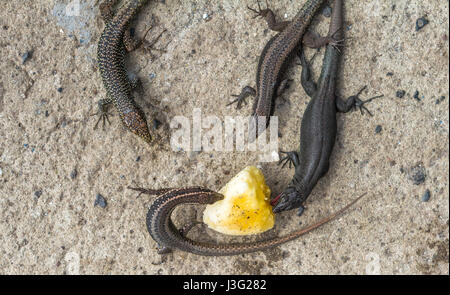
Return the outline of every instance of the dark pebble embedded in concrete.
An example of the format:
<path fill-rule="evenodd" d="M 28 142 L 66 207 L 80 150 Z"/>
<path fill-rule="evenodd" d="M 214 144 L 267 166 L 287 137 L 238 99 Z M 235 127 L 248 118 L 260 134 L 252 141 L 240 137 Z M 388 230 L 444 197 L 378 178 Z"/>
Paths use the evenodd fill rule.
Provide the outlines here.
<path fill-rule="evenodd" d="M 62 93 L 63 89 L 64 88 L 60 87 L 56 90 L 60 93 Z"/>
<path fill-rule="evenodd" d="M 100 206 L 101 208 L 105 208 L 107 206 L 107 202 L 105 198 L 100 194 L 97 194 L 96 199 L 94 203 L 94 206 Z"/>
<path fill-rule="evenodd" d="M 23 64 L 29 59 L 32 57 L 33 51 L 29 51 L 25 52 L 25 53 L 21 55 L 22 60 L 22 64 Z"/>
<path fill-rule="evenodd" d="M 35 191 L 34 194 L 38 199 L 42 194 L 42 190 L 37 190 L 39 191 Z"/>
<path fill-rule="evenodd" d="M 428 188 L 422 197 L 422 202 L 428 202 L 431 196 L 431 194 L 430 189 L 429 191 Z"/>
<path fill-rule="evenodd" d="M 417 100 L 417 101 L 421 101 L 421 99 L 419 97 L 419 91 L 416 90 L 413 96 L 413 98 Z"/>
<path fill-rule="evenodd" d="M 425 182 L 426 177 L 426 173 L 424 168 L 419 166 L 420 167 L 415 167 L 413 171 L 412 179 L 415 185 L 418 185 L 423 183 L 424 182 Z"/>
<path fill-rule="evenodd" d="M 430 22 L 424 17 L 420 17 L 422 18 L 417 19 L 416 24 L 416 31 L 417 31 L 421 30 L 424 26 L 428 24 Z"/>
<path fill-rule="evenodd" d="M 389 72 L 385 75 L 388 76 L 392 76 L 395 75 L 391 72 Z"/>
<path fill-rule="evenodd" d="M 78 173 L 76 169 L 74 169 L 70 174 L 71 179 L 75 179 Z"/>
<path fill-rule="evenodd" d="M 139 155 L 136 159 L 136 162 L 138 162 L 142 159 L 141 158 Z"/>
<path fill-rule="evenodd" d="M 406 91 L 404 90 L 399 90 L 396 92 L 396 96 L 399 98 L 403 98 L 406 93 Z"/>
<path fill-rule="evenodd" d="M 375 129 L 375 133 L 377 133 L 377 134 L 381 132 L 382 130 L 382 126 L 381 125 L 377 125 Z"/>
<path fill-rule="evenodd" d="M 445 96 L 442 96 L 436 100 L 436 104 L 440 104 L 441 102 L 445 100 Z"/>

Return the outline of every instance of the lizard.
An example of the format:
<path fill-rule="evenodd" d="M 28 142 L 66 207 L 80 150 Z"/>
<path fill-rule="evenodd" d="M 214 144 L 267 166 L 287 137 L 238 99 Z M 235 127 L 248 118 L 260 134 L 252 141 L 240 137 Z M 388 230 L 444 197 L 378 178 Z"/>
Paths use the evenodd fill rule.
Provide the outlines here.
<path fill-rule="evenodd" d="M 130 189 L 141 192 L 140 194 L 158 195 L 158 197 L 153 203 L 147 213 L 146 221 L 147 229 L 151 236 L 157 243 L 159 248 L 158 253 L 163 254 L 169 253 L 173 249 L 177 249 L 199 255 L 210 256 L 226 256 L 235 255 L 260 251 L 271 248 L 295 239 L 321 226 L 337 217 L 363 197 L 365 193 L 360 196 L 339 210 L 304 228 L 292 232 L 287 235 L 266 240 L 247 243 L 219 244 L 200 242 L 195 241 L 186 237 L 187 233 L 186 229 L 178 230 L 173 223 L 171 219 L 171 214 L 176 206 L 183 204 L 211 204 L 223 198 L 223 195 L 209 189 L 201 187 L 192 187 L 171 189 L 171 188 L 157 190 L 128 187 Z"/>
<path fill-rule="evenodd" d="M 130 0 L 126 3 L 114 14 L 112 9 L 120 0 L 104 0 L 100 5 L 100 11 L 106 25 L 102 33 L 98 43 L 97 53 L 99 69 L 107 94 L 106 99 L 102 99 L 98 101 L 99 111 L 93 115 L 99 115 L 99 118 L 94 128 L 96 128 L 100 120 L 103 119 L 103 125 L 106 119 L 109 123 L 108 114 L 108 105 L 113 104 L 117 110 L 120 118 L 126 128 L 150 144 L 152 138 L 149 131 L 145 114 L 133 99 L 132 91 L 137 81 L 132 81 L 128 78 L 124 63 L 124 59 L 126 51 L 131 51 L 138 47 L 142 41 L 137 42 L 131 38 L 131 34 L 128 28 L 130 22 L 148 0 Z M 145 34 L 143 40 L 150 29 Z"/>
<path fill-rule="evenodd" d="M 336 116 L 337 112 L 345 113 L 358 106 L 362 114 L 364 109 L 371 115 L 365 104 L 384 95 L 376 96 L 363 101 L 358 97 L 366 87 L 362 88 L 356 95 L 351 96 L 345 101 L 335 94 L 336 90 L 336 81 L 338 77 L 338 68 L 340 49 L 329 44 L 324 55 L 321 73 L 317 84 L 313 81 L 310 66 L 306 60 L 304 53 L 300 51 L 300 56 L 302 68 L 301 83 L 307 95 L 311 97 L 301 121 L 300 136 L 300 150 L 286 153 L 286 157 L 279 162 L 294 164 L 295 170 L 294 177 L 286 189 L 271 201 L 275 213 L 298 208 L 299 217 L 304 210 L 303 204 L 317 183 L 328 171 L 330 158 L 335 142 L 337 130 L 337 123 Z M 329 28 L 329 33 L 335 32 L 336 38 L 343 39 L 343 0 L 335 0 Z"/>
<path fill-rule="evenodd" d="M 277 22 L 273 11 L 268 8 L 262 10 L 258 1 L 258 10 L 249 7 L 247 8 L 256 13 L 255 17 L 259 16 L 265 19 L 270 29 L 278 33 L 267 42 L 259 58 L 256 76 L 256 90 L 249 86 L 244 87 L 239 95 L 233 95 L 236 99 L 227 105 L 230 105 L 237 102 L 237 109 L 241 108 L 242 103 L 248 95 L 255 96 L 251 119 L 249 123 L 249 142 L 253 142 L 266 128 L 269 123 L 270 116 L 273 114 L 274 99 L 281 94 L 287 85 L 288 79 L 283 79 L 283 75 L 291 58 L 298 49 L 301 43 L 309 47 L 318 48 L 329 43 L 335 44 L 339 42 L 330 37 L 321 37 L 311 32 L 306 31 L 317 11 L 325 0 L 308 0 L 292 20 L 293 21 L 283 21 Z"/>

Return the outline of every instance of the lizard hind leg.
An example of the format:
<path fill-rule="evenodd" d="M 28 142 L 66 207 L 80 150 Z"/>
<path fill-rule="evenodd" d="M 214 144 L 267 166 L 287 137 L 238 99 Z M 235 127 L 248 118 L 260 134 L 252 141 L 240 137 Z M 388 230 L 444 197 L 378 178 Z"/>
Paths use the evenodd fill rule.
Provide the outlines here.
<path fill-rule="evenodd" d="M 162 49 L 157 49 L 153 47 L 160 38 L 167 30 L 165 29 L 153 40 L 147 44 L 145 40 L 147 36 L 147 35 L 154 27 L 156 22 L 153 16 L 152 17 L 152 21 L 150 25 L 146 30 L 143 37 L 139 39 L 135 39 L 134 34 L 134 29 L 126 30 L 124 34 L 123 41 L 124 46 L 126 51 L 129 52 L 133 51 L 139 48 L 145 44 L 144 49 L 150 52 L 151 54 L 151 50 L 155 50 L 163 52 L 166 52 Z"/>
<path fill-rule="evenodd" d="M 232 95 L 232 96 L 237 98 L 226 105 L 227 106 L 229 106 L 235 103 L 237 103 L 236 105 L 236 109 L 241 109 L 243 103 L 245 103 L 245 99 L 249 96 L 256 96 L 256 90 L 253 88 L 249 86 L 245 86 L 247 87 L 244 87 L 239 95 Z"/>
<path fill-rule="evenodd" d="M 290 21 L 281 21 L 277 22 L 276 19 L 275 15 L 271 9 L 269 8 L 268 1 L 266 0 L 266 9 L 262 9 L 259 0 L 257 0 L 258 8 L 259 9 L 250 8 L 252 7 L 247 6 L 248 9 L 255 13 L 254 18 L 253 16 L 254 19 L 258 17 L 265 18 L 266 21 L 268 26 L 272 31 L 281 32 L 289 25 Z"/>
<path fill-rule="evenodd" d="M 365 107 L 365 104 L 370 102 L 373 100 L 384 96 L 385 95 L 381 95 L 375 96 L 363 101 L 359 97 L 363 91 L 368 87 L 364 85 L 356 95 L 351 96 L 345 101 L 339 97 L 336 97 L 336 106 L 338 111 L 344 113 L 348 112 L 352 109 L 359 108 L 362 115 L 364 113 L 364 109 L 371 117 L 372 113 Z"/>

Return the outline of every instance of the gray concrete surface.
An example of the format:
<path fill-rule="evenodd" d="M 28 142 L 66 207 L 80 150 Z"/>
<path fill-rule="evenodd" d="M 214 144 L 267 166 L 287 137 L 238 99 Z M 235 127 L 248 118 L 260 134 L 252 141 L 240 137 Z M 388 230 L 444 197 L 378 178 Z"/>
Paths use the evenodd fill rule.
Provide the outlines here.
<path fill-rule="evenodd" d="M 135 97 L 150 119 L 157 118 L 165 124 L 152 132 L 158 136 L 151 148 L 123 128 L 116 114 L 105 131 L 93 129 L 96 119 L 90 116 L 105 93 L 96 64 L 96 43 L 104 26 L 94 1 L 69 2 L 52 0 L 12 1 L 0 0 L 0 274 L 366 274 L 449 274 L 449 167 L 449 84 L 448 1 L 346 1 L 345 12 L 348 39 L 344 48 L 338 90 L 345 98 L 367 84 L 363 97 L 385 94 L 368 106 L 375 116 L 361 116 L 358 111 L 338 116 L 338 136 L 329 173 L 318 184 L 307 202 L 307 210 L 301 220 L 304 226 L 340 207 L 364 191 L 368 196 L 341 218 L 297 240 L 268 251 L 233 257 L 201 257 L 177 251 L 162 258 L 155 251 L 155 243 L 146 231 L 145 214 L 152 200 L 126 189 L 130 184 L 152 188 L 201 184 L 217 190 L 245 166 L 258 164 L 258 154 L 250 152 L 192 152 L 172 151 L 169 142 L 171 131 L 168 124 L 174 116 L 190 114 L 195 106 L 205 114 L 220 117 L 250 114 L 250 104 L 241 111 L 225 106 L 244 85 L 253 85 L 259 52 L 273 33 L 245 7 L 257 5 L 253 0 L 149 2 L 132 25 L 140 37 L 154 15 L 159 24 L 146 38 L 150 41 L 165 28 L 166 32 L 154 46 L 166 52 L 138 49 L 127 57 L 127 68 L 142 80 L 142 88 Z M 280 149 L 298 149 L 299 123 L 308 100 L 299 83 L 300 66 L 293 66 L 287 75 L 294 80 L 288 91 L 278 99 L 275 114 L 280 116 Z M 282 169 L 274 163 L 260 163 L 268 183 L 277 193 L 290 181 L 293 169 Z M 277 227 L 265 236 L 286 233 L 298 227 L 299 219 L 290 211 L 277 218 Z M 281 16 L 290 19 L 305 1 L 270 0 L 270 5 Z M 201 214 L 201 207 L 180 208 L 174 218 L 178 224 Z M 190 234 L 196 239 L 206 238 L 226 242 L 231 240 L 200 228 Z M 320 14 L 313 25 L 318 32 L 326 32 L 329 19 Z M 93 205 L 98 193 L 107 200 L 106 209 Z M 415 31 L 416 21 L 424 16 L 430 22 L 419 31 Z M 316 78 L 322 62 L 319 57 L 314 64 Z M 421 200 L 428 189 L 431 194 L 428 203 Z M 399 90 L 406 91 L 402 98 L 396 97 Z"/>

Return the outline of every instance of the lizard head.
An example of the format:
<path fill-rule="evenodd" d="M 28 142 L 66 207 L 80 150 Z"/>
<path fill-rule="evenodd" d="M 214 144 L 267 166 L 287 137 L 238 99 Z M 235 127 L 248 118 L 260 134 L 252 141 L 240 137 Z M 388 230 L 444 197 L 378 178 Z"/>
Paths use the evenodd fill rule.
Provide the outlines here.
<path fill-rule="evenodd" d="M 279 213 L 283 211 L 291 210 L 299 207 L 299 213 L 303 211 L 302 202 L 303 204 L 304 200 L 302 192 L 298 190 L 294 187 L 289 186 L 289 187 L 282 192 L 282 193 L 272 200 L 271 205 L 272 203 L 274 213 Z"/>
<path fill-rule="evenodd" d="M 121 118 L 125 126 L 132 132 L 141 138 L 150 145 L 152 138 L 150 134 L 145 116 L 141 110 L 137 109 L 132 111 L 131 111 L 121 114 Z"/>

